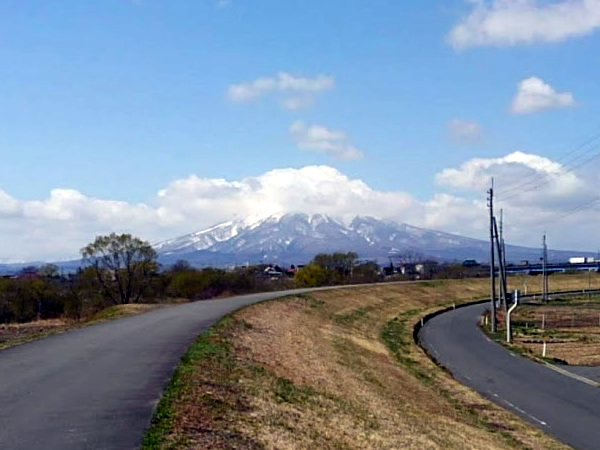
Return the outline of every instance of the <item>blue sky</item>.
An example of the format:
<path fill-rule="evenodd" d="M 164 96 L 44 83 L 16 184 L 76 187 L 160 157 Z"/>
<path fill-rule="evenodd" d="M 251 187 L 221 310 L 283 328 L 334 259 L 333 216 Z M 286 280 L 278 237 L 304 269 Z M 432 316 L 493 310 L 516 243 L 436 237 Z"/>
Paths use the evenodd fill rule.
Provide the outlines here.
<path fill-rule="evenodd" d="M 544 185 L 503 204 L 514 243 L 536 245 L 543 228 L 560 248 L 596 249 L 600 244 L 583 238 L 589 232 L 577 226 L 595 220 L 598 183 L 595 158 L 575 169 L 560 159 L 600 130 L 600 60 L 600 1 L 466 0 L 393 1 L 389 0 L 260 0 L 256 1 L 66 0 L 59 3 L 10 0 L 0 3 L 0 240 L 0 261 L 71 257 L 98 233 L 128 230 L 153 242 L 246 214 L 266 214 L 281 210 L 323 212 L 346 218 L 354 214 L 368 214 L 476 237 L 485 237 L 485 183 L 496 175 L 499 192 L 523 182 L 523 176 Z M 592 142 L 581 158 L 593 156 L 597 143 Z M 591 203 L 578 214 L 568 212 Z M 352 193 L 340 200 L 339 191 Z"/>

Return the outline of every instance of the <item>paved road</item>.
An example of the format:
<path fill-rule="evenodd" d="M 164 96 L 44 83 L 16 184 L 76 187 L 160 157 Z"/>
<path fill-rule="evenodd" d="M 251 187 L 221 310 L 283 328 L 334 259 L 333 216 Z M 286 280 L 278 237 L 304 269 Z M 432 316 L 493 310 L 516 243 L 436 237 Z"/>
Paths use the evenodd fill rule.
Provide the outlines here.
<path fill-rule="evenodd" d="M 600 389 L 557 372 L 543 365 L 512 354 L 500 345 L 488 339 L 477 327 L 477 320 L 488 305 L 474 305 L 440 315 L 427 322 L 419 334 L 419 338 L 428 351 L 460 381 L 478 391 L 491 400 L 519 415 L 565 443 L 580 449 L 600 449 Z"/>
<path fill-rule="evenodd" d="M 292 291 L 244 296 L 223 300 L 206 301 L 156 310 L 145 314 L 83 328 L 0 352 L 0 450 L 133 449 L 139 447 L 155 406 L 181 356 L 197 336 L 224 315 L 242 306 L 291 293 L 300 293 L 308 290 Z"/>

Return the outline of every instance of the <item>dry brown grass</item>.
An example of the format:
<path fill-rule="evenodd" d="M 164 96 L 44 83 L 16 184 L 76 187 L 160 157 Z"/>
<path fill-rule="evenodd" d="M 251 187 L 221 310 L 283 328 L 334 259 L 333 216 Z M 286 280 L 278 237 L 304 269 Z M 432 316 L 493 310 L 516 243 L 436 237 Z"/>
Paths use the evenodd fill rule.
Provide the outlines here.
<path fill-rule="evenodd" d="M 132 304 L 115 306 L 102 311 L 89 319 L 82 322 L 76 322 L 64 319 L 54 319 L 42 320 L 18 324 L 0 324 L 0 350 L 43 338 L 52 334 L 61 333 L 70 329 L 96 323 L 101 321 L 110 320 L 132 315 L 140 314 L 164 305 Z"/>
<path fill-rule="evenodd" d="M 514 340 L 513 345 L 522 350 L 527 354 L 538 357 L 542 357 L 544 341 L 547 345 L 547 357 L 573 365 L 579 365 L 596 366 L 600 365 L 600 301 L 599 297 L 588 299 L 584 297 L 575 299 L 536 305 L 527 305 L 517 309 L 513 317 Z"/>
<path fill-rule="evenodd" d="M 60 319 L 52 319 L 50 320 L 43 320 L 20 324 L 0 324 L 0 350 L 16 345 L 44 337 L 51 333 L 60 332 L 65 330 L 70 326 L 67 321 Z"/>
<path fill-rule="evenodd" d="M 170 390 L 144 448 L 198 448 L 337 449 L 447 449 L 526 448 L 541 449 L 566 447 L 458 383 L 436 366 L 412 340 L 412 326 L 424 315 L 454 301 L 461 302 L 484 296 L 488 289 L 488 280 L 465 280 L 396 285 L 381 285 L 321 292 L 253 306 L 240 311 L 193 347 Z M 581 277 L 552 277 L 553 289 L 581 287 Z M 395 353 L 390 351 L 389 342 L 382 338 L 383 329 L 396 339 Z M 510 281 L 513 287 L 523 282 L 517 278 Z"/>

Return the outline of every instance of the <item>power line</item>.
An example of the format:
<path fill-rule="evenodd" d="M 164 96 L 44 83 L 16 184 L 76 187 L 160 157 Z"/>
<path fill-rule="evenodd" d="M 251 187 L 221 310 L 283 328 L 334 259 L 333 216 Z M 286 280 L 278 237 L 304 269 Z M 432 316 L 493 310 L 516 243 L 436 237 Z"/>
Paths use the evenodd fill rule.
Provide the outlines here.
<path fill-rule="evenodd" d="M 556 219 L 560 219 L 568 217 L 572 215 L 574 215 L 580 212 L 588 209 L 600 202 L 600 197 L 597 197 L 587 202 L 569 210 L 556 217 Z"/>
<path fill-rule="evenodd" d="M 559 163 L 567 167 L 567 171 L 562 171 L 558 173 L 537 174 L 537 176 L 531 177 L 524 182 L 515 184 L 502 191 L 502 190 L 496 194 L 500 198 L 508 194 L 528 188 L 527 191 L 535 189 L 540 186 L 546 184 L 550 181 L 548 178 L 556 177 L 572 171 L 576 168 L 580 167 L 600 155 L 600 154 L 593 155 L 580 162 L 577 161 L 591 153 L 600 149 L 600 145 L 592 145 L 591 148 L 587 148 L 596 141 L 600 139 L 600 132 L 593 134 L 593 135 L 575 148 L 556 160 L 554 162 Z M 582 150 L 585 150 L 566 164 L 569 158 Z M 521 194 L 518 193 L 505 198 L 512 198 Z M 575 165 L 570 168 L 568 167 L 573 164 Z M 552 164 L 553 162 L 549 162 L 548 165 Z"/>
<path fill-rule="evenodd" d="M 586 147 L 595 141 L 600 139 L 600 131 L 598 132 L 594 132 L 589 138 L 585 139 L 582 143 L 577 145 L 574 149 L 569 151 L 559 158 L 553 161 L 559 163 L 564 163 L 568 160 L 571 155 L 573 155 Z M 521 185 L 526 184 L 528 182 L 518 185 L 512 186 L 503 191 L 500 191 L 500 194 L 504 195 L 508 192 L 517 189 L 519 189 Z M 549 165 L 553 163 L 550 161 Z M 575 160 L 579 158 L 578 156 Z M 588 152 L 584 152 L 584 154 Z"/>
<path fill-rule="evenodd" d="M 563 176 L 570 173 L 588 163 L 592 161 L 600 156 L 600 151 L 599 152 L 578 163 L 578 164 L 560 172 L 556 174 L 545 174 L 546 179 L 540 183 L 532 185 L 529 182 L 530 188 L 521 190 L 514 194 L 504 197 L 498 195 L 499 199 L 498 201 L 507 201 L 513 199 L 522 195 L 529 192 L 539 189 L 539 188 L 548 184 L 552 181 L 559 176 Z M 600 146 L 599 147 L 595 150 L 600 150 Z"/>
<path fill-rule="evenodd" d="M 575 215 L 583 211 L 591 208 L 596 204 L 600 203 L 600 197 L 596 197 L 591 200 L 563 212 L 555 212 L 541 220 L 538 220 L 534 222 L 529 224 L 529 226 L 534 226 L 547 225 L 549 221 L 555 222 L 570 216 Z"/>

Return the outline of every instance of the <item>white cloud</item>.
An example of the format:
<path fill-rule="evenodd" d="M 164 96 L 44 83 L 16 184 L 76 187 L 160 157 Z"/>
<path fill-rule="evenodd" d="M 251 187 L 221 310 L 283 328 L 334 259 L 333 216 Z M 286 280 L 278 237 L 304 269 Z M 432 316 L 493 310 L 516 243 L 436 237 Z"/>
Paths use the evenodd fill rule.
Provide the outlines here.
<path fill-rule="evenodd" d="M 290 132 L 296 144 L 300 149 L 311 150 L 327 154 L 339 159 L 349 160 L 362 158 L 364 156 L 363 152 L 359 150 L 350 144 L 348 136 L 344 133 L 340 131 L 334 131 L 320 125 L 307 125 L 301 121 L 296 121 L 290 127 Z"/>
<path fill-rule="evenodd" d="M 454 119 L 448 123 L 448 133 L 451 139 L 461 143 L 480 143 L 483 137 L 483 130 L 481 126 L 478 122 L 472 120 Z"/>
<path fill-rule="evenodd" d="M 436 180 L 440 185 L 467 191 L 479 192 L 483 193 L 490 185 L 492 176 L 500 190 L 508 191 L 512 186 L 525 184 L 527 189 L 540 185 L 545 196 L 550 195 L 572 196 L 584 188 L 584 183 L 573 172 L 569 171 L 560 164 L 542 156 L 517 151 L 500 158 L 475 158 L 464 163 L 458 168 L 445 169 L 436 175 Z M 532 188 L 532 192 L 537 190 Z"/>
<path fill-rule="evenodd" d="M 7 217 L 14 216 L 20 214 L 21 208 L 19 202 L 14 198 L 1 189 L 0 190 L 0 219 Z"/>
<path fill-rule="evenodd" d="M 314 103 L 314 97 L 309 95 L 300 96 L 292 97 L 287 98 L 282 101 L 282 105 L 285 109 L 292 110 L 298 110 L 305 109 L 311 107 Z"/>
<path fill-rule="evenodd" d="M 335 81 L 334 77 L 325 75 L 319 75 L 314 78 L 299 77 L 285 72 L 279 72 L 276 76 L 259 78 L 253 81 L 236 84 L 229 86 L 228 91 L 228 96 L 231 101 L 241 103 L 245 103 L 255 101 L 265 96 L 270 95 L 276 96 L 284 108 L 294 110 L 309 107 L 314 103 L 315 96 L 323 92 L 333 89 L 335 86 Z"/>
<path fill-rule="evenodd" d="M 183 179 L 175 180 L 159 191 L 150 205 L 136 204 L 88 197 L 77 191 L 68 189 L 53 190 L 47 199 L 32 201 L 16 201 L 10 196 L 11 216 L 0 215 L 0 261 L 54 260 L 77 257 L 79 249 L 99 234 L 113 232 L 131 232 L 154 243 L 207 227 L 236 217 L 261 216 L 282 211 L 291 212 L 324 213 L 348 219 L 358 213 L 395 217 L 416 223 L 420 204 L 407 193 L 376 191 L 360 180 L 351 178 L 330 166 L 309 166 L 299 169 L 275 169 L 258 176 L 230 181 L 222 179 L 203 178 L 193 175 Z"/>
<path fill-rule="evenodd" d="M 422 218 L 419 224 L 427 228 L 438 230 L 444 230 L 469 237 L 475 237 L 486 238 L 482 231 L 487 229 L 488 223 L 488 217 L 485 213 L 486 209 L 486 205 L 485 200 L 473 200 L 442 193 L 434 195 L 432 199 L 424 203 L 425 210 Z"/>
<path fill-rule="evenodd" d="M 480 235 L 486 225 L 481 213 L 486 192 L 489 187 L 491 178 L 494 177 L 495 189 L 496 210 L 503 208 L 508 219 L 509 242 L 534 247 L 540 242 L 540 237 L 546 230 L 551 237 L 553 248 L 595 250 L 589 247 L 589 236 L 595 235 L 594 227 L 600 219 L 600 181 L 593 171 L 581 171 L 576 173 L 560 163 L 541 156 L 519 152 L 515 152 L 500 158 L 477 158 L 463 163 L 460 167 L 444 170 L 435 177 L 440 186 L 456 189 L 477 197 L 481 205 L 475 219 L 472 211 L 467 207 L 444 207 L 445 229 L 453 231 L 452 224 L 460 224 L 460 209 L 465 213 L 462 225 L 465 234 Z M 440 205 L 435 211 L 443 210 Z"/>
<path fill-rule="evenodd" d="M 328 166 L 308 166 L 300 169 L 275 169 L 257 177 L 251 177 L 236 181 L 228 181 L 220 179 L 204 179 L 194 176 L 174 182 L 159 192 L 159 199 L 165 214 L 181 216 L 183 220 L 203 223 L 207 226 L 222 220 L 228 220 L 235 216 L 243 217 L 268 215 L 282 211 L 291 212 L 323 213 L 350 218 L 356 210 L 375 215 L 376 211 L 389 212 L 401 210 L 407 213 L 417 205 L 414 199 L 406 193 L 387 193 L 374 190 L 361 180 L 351 179 L 336 169 Z"/>
<path fill-rule="evenodd" d="M 100 234 L 112 232 L 130 232 L 152 242 L 158 242 L 238 217 L 259 216 L 282 212 L 322 213 L 349 220 L 356 215 L 369 215 L 485 239 L 487 234 L 486 190 L 492 176 L 496 179 L 497 206 L 505 208 L 507 219 L 507 239 L 511 243 L 533 246 L 537 245 L 541 233 L 547 229 L 552 238 L 552 247 L 585 248 L 600 218 L 600 204 L 585 211 L 584 219 L 576 215 L 556 220 L 563 213 L 598 197 L 600 182 L 591 170 L 589 175 L 575 174 L 560 164 L 538 155 L 516 152 L 499 158 L 481 158 L 467 161 L 458 167 L 444 170 L 437 175 L 438 189 L 429 199 L 420 200 L 405 192 L 376 190 L 360 179 L 352 178 L 330 166 L 309 166 L 297 169 L 289 168 L 275 169 L 259 175 L 235 180 L 205 178 L 195 175 L 173 181 L 166 186 L 147 204 L 134 204 L 120 201 L 92 198 L 72 189 L 55 189 L 45 199 L 21 202 L 0 189 L 0 260 L 52 260 L 77 257 L 79 249 Z"/>
<path fill-rule="evenodd" d="M 536 0 L 467 0 L 473 7 L 472 11 L 459 23 L 452 29 L 447 40 L 456 48 L 460 49 L 478 46 L 511 46 L 521 44 L 529 44 L 539 42 L 546 43 L 559 42 L 567 39 L 590 34 L 600 27 L 600 0 L 576 0 L 548 1 L 540 2 Z"/>
<path fill-rule="evenodd" d="M 511 109 L 514 114 L 529 114 L 549 109 L 569 107 L 576 105 L 573 94 L 568 92 L 561 93 L 557 92 L 554 88 L 539 78 L 535 77 L 530 77 L 520 82 L 518 86 L 518 91 L 512 103 Z"/>

